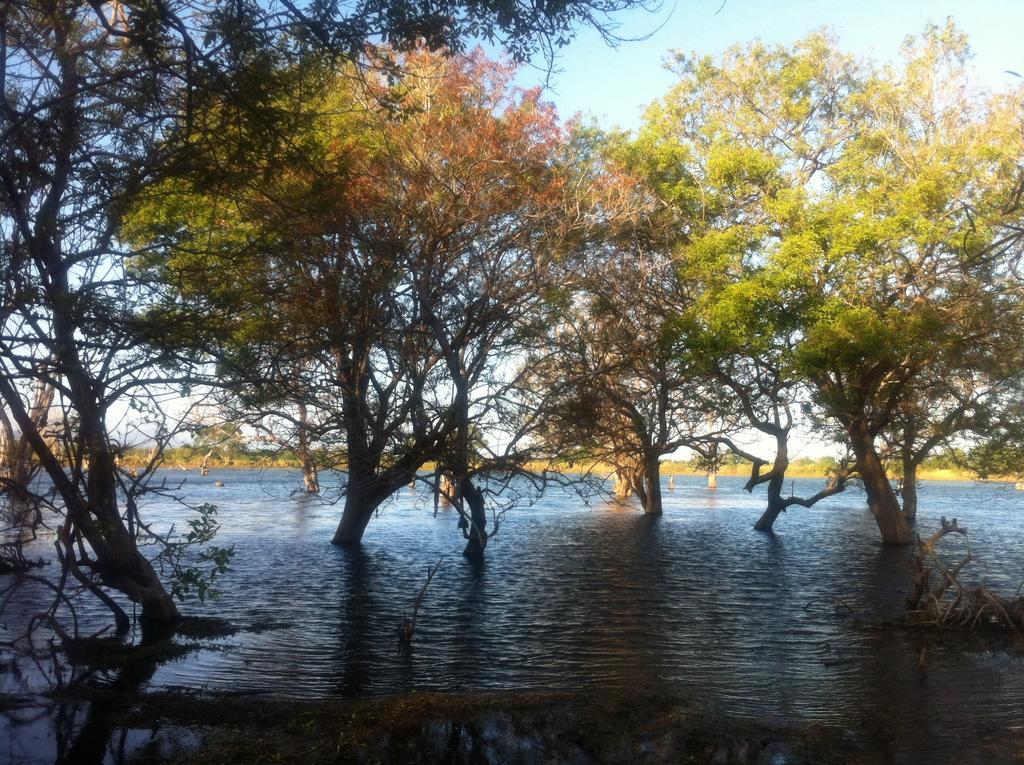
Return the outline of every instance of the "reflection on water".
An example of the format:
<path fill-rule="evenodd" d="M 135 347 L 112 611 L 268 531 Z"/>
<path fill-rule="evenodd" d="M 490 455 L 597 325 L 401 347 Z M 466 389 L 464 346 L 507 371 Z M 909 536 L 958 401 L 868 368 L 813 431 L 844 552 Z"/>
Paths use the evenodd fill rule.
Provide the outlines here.
<path fill-rule="evenodd" d="M 131 694 L 146 686 L 157 667 L 157 659 L 131 661 L 118 671 L 91 670 L 75 665 L 53 651 L 49 657 L 37 654 L 34 670 L 23 676 L 23 661 L 4 666 L 10 674 L 2 684 L 6 692 L 0 698 L 0 761 L 13 765 L 125 765 L 139 761 L 158 761 L 179 752 L 195 749 L 199 741 L 194 731 L 155 723 L 148 729 L 126 727 L 118 722 L 118 717 L 129 711 L 133 703 Z M 82 685 L 115 692 L 108 694 L 98 694 L 92 701 L 69 696 L 16 695 L 19 686 L 26 687 L 39 682 L 43 676 L 49 677 L 53 688 L 60 689 Z"/>
<path fill-rule="evenodd" d="M 147 688 L 179 687 L 312 697 L 378 695 L 409 689 L 559 689 L 571 687 L 642 687 L 691 697 L 731 715 L 858 725 L 866 718 L 890 720 L 906 733 L 904 745 L 930 747 L 968 722 L 994 729 L 1015 723 L 1024 703 L 1024 663 L 1001 653 L 965 653 L 941 644 L 929 646 L 926 674 L 917 669 L 925 638 L 909 632 L 858 628 L 836 614 L 836 599 L 868 624 L 899 617 L 909 588 L 910 550 L 883 548 L 860 494 L 850 492 L 810 510 L 792 509 L 779 519 L 775 536 L 752 532 L 761 501 L 742 492 L 743 478 L 720 477 L 718 491 L 708 490 L 703 477 L 677 479 L 677 489 L 665 495 L 665 516 L 655 519 L 608 502 L 586 507 L 573 495 L 553 490 L 536 505 L 509 512 L 482 565 L 475 566 L 460 555 L 463 542 L 452 511 L 434 512 L 428 491 L 404 491 L 370 524 L 362 548 L 347 551 L 328 544 L 341 508 L 314 498 L 288 496 L 298 478 L 284 472 L 213 471 L 207 478 L 189 477 L 188 500 L 217 503 L 223 527 L 218 543 L 237 547 L 231 570 L 219 583 L 220 600 L 187 608 L 192 613 L 224 616 L 239 623 L 288 622 L 285 628 L 243 634 L 155 669 Z M 956 516 L 968 527 L 988 585 L 1012 592 L 1024 575 L 1024 494 L 993 484 L 925 483 L 921 492 L 921 528 L 932 529 L 941 515 Z M 426 566 L 445 556 L 421 609 L 412 652 L 398 650 L 397 626 L 425 579 Z M 168 505 L 151 507 L 148 514 L 164 525 L 181 521 L 181 509 Z M 35 605 L 27 595 L 18 607 L 30 614 Z"/>

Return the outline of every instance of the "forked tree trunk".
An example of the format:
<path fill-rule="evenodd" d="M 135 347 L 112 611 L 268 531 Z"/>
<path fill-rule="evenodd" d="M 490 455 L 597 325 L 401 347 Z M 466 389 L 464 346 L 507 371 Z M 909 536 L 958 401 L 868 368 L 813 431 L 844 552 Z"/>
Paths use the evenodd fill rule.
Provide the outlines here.
<path fill-rule="evenodd" d="M 780 514 L 786 509 L 786 505 L 781 496 L 785 477 L 783 472 L 772 476 L 767 485 L 767 504 L 766 508 L 754 526 L 755 531 L 772 532 L 774 523 Z"/>
<path fill-rule="evenodd" d="M 420 444 L 413 446 L 389 466 L 382 468 L 383 454 L 370 447 L 371 441 L 358 396 L 346 392 L 343 405 L 348 456 L 348 474 L 344 492 L 345 498 L 341 518 L 332 539 L 333 544 L 345 546 L 360 544 L 367 526 L 375 513 L 388 498 L 415 479 L 416 473 L 426 461 L 435 457 L 430 447 Z M 343 389 L 361 391 L 368 383 L 364 381 L 358 385 L 351 382 L 352 372 L 344 358 L 340 357 L 339 379 L 343 382 Z"/>
<path fill-rule="evenodd" d="M 337 545 L 356 545 L 360 543 L 366 528 L 373 515 L 386 500 L 413 479 L 421 462 L 410 461 L 408 465 L 404 464 L 382 474 L 361 471 L 350 465 L 342 516 L 331 542 Z"/>

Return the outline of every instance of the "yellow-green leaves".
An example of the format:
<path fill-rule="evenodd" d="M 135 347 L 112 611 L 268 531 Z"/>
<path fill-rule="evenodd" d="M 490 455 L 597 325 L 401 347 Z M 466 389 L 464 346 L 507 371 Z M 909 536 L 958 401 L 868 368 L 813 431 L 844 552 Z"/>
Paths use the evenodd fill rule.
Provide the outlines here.
<path fill-rule="evenodd" d="M 755 44 L 730 49 L 719 59 L 676 54 L 672 67 L 680 81 L 646 113 L 646 122 L 625 158 L 680 220 L 676 252 L 681 271 L 700 295 L 689 320 L 704 333 L 699 346 L 720 369 L 768 368 L 810 385 L 826 414 L 846 420 L 867 418 L 876 433 L 910 397 L 918 397 L 917 409 L 943 411 L 940 401 L 978 388 L 980 379 L 1007 375 L 1019 353 L 1006 351 L 1003 327 L 1019 325 L 1022 310 L 1011 235 L 1021 220 L 1021 165 L 1024 158 L 1024 88 L 993 96 L 971 81 L 967 40 L 949 23 L 908 42 L 899 66 L 881 67 L 843 55 L 832 37 L 817 33 L 789 48 Z"/>

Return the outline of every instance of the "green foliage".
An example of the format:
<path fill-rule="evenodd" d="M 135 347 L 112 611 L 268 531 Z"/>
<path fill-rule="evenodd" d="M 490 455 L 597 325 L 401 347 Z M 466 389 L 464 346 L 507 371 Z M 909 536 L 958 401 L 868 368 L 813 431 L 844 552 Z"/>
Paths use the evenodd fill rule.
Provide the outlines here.
<path fill-rule="evenodd" d="M 983 92 L 969 77 L 966 37 L 950 23 L 908 40 L 899 66 L 881 68 L 842 54 L 831 37 L 816 33 L 788 48 L 756 44 L 731 48 L 719 60 L 676 53 L 672 66 L 680 81 L 649 112 L 634 142 L 614 141 L 615 155 L 676 213 L 677 261 L 702 294 L 688 320 L 692 351 L 764 415 L 794 385 L 810 390 L 813 418 L 882 437 L 919 459 L 954 433 L 969 430 L 1024 371 L 1019 335 L 1024 334 L 1024 307 L 1014 266 L 1019 248 L 1020 190 L 1024 87 L 999 94 Z"/>
<path fill-rule="evenodd" d="M 220 523 L 216 520 L 217 508 L 213 504 L 205 503 L 195 508 L 197 516 L 187 521 L 188 531 L 177 539 L 171 530 L 156 561 L 169 577 L 171 585 L 171 594 L 182 601 L 192 593 L 202 602 L 209 597 L 217 597 L 217 591 L 212 587 L 215 579 L 226 572 L 234 553 L 234 546 L 223 547 L 210 544 L 220 529 Z"/>

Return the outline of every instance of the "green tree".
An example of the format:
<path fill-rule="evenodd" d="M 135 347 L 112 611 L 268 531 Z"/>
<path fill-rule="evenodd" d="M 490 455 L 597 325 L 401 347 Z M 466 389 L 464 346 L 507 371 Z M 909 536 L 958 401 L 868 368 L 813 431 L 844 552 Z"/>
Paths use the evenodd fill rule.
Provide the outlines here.
<path fill-rule="evenodd" d="M 1012 231 L 1020 220 L 1021 89 L 1000 95 L 981 92 L 968 77 L 968 49 L 961 33 L 949 26 L 928 28 L 920 39 L 908 41 L 900 66 L 879 68 L 843 56 L 829 37 L 815 34 L 788 50 L 756 44 L 728 51 L 721 61 L 679 55 L 674 63 L 681 81 L 650 113 L 636 151 L 654 187 L 686 223 L 679 237 L 689 267 L 705 275 L 716 337 L 744 353 L 749 375 L 751 362 L 775 369 L 777 383 L 807 387 L 806 413 L 847 443 L 885 542 L 908 543 L 916 504 L 911 491 L 903 508 L 888 478 L 886 460 L 897 455 L 911 470 L 953 434 L 969 430 L 974 415 L 1000 400 L 999 393 L 1021 375 L 1019 282 L 1012 268 L 1019 244 Z M 722 347 L 708 349 L 716 360 Z"/>

